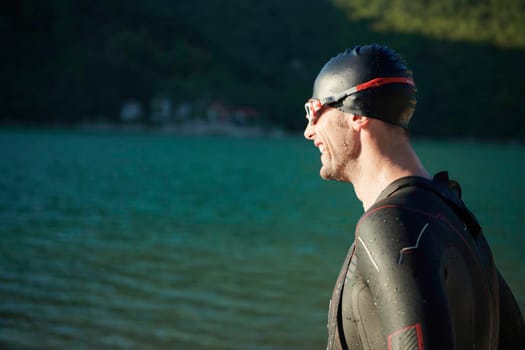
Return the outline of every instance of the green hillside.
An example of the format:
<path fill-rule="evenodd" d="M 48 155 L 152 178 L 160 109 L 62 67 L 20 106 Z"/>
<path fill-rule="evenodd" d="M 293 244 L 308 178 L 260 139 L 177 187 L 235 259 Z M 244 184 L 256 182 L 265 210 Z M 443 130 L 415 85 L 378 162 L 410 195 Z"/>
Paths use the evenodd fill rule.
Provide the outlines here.
<path fill-rule="evenodd" d="M 123 103 L 130 99 L 141 101 L 147 110 L 156 96 L 171 98 L 175 105 L 189 104 L 202 111 L 211 103 L 216 102 L 254 109 L 274 123 L 290 130 L 298 130 L 304 127 L 303 103 L 310 96 L 313 79 L 325 61 L 347 47 L 374 42 L 389 45 L 400 52 L 413 70 L 418 88 L 418 105 L 412 129 L 414 134 L 425 136 L 458 136 L 525 139 L 525 100 L 521 93 L 525 56 L 524 1 L 498 0 L 476 2 L 453 0 L 442 2 L 427 1 L 273 0 L 260 1 L 164 0 L 50 1 L 22 0 L 8 4 L 0 16 L 4 47 L 0 69 L 5 83 L 0 87 L 1 107 L 0 119 L 9 122 L 78 122 L 104 119 L 117 120 Z"/>

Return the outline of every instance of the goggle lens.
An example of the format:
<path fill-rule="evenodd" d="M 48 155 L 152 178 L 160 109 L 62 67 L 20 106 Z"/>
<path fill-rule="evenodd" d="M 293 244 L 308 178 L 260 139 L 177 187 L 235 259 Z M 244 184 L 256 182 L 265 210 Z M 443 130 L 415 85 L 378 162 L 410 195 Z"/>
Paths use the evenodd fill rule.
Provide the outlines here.
<path fill-rule="evenodd" d="M 310 123 L 315 122 L 320 110 L 324 107 L 323 106 L 320 100 L 316 99 L 309 99 L 305 104 L 306 117 L 309 122 Z"/>

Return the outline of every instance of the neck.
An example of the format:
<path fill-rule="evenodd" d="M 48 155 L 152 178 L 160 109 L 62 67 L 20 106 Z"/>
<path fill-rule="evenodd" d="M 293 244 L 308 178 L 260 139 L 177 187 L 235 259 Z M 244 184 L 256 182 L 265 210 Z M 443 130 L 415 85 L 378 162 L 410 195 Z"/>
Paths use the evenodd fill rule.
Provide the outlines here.
<path fill-rule="evenodd" d="M 410 176 L 419 176 L 429 178 L 429 175 L 422 165 L 418 157 L 408 141 L 408 137 L 376 138 L 371 138 L 366 133 L 362 138 L 362 151 L 353 170 L 354 175 L 351 179 L 355 191 L 358 198 L 362 203 L 365 211 L 371 207 L 381 192 L 392 182 L 400 178 Z M 379 140 L 389 140 L 386 142 L 379 142 Z"/>

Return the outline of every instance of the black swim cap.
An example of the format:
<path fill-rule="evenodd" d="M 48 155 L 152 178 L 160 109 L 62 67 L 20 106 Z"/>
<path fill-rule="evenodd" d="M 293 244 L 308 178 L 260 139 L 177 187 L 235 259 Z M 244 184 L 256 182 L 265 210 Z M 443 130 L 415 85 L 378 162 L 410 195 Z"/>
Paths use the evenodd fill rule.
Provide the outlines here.
<path fill-rule="evenodd" d="M 363 46 L 356 46 L 353 50 L 348 49 L 329 60 L 320 71 L 314 83 L 313 94 L 312 98 L 321 100 L 341 93 L 356 86 L 366 86 L 344 98 L 339 109 L 345 112 L 377 119 L 396 125 L 407 128 L 416 104 L 416 88 L 413 82 L 412 73 L 407 67 L 403 58 L 393 50 L 385 46 L 374 44 Z M 394 82 L 378 78 L 395 78 L 408 78 L 406 82 L 396 82 L 396 79 L 389 79 Z M 374 85 L 375 80 L 383 82 Z"/>

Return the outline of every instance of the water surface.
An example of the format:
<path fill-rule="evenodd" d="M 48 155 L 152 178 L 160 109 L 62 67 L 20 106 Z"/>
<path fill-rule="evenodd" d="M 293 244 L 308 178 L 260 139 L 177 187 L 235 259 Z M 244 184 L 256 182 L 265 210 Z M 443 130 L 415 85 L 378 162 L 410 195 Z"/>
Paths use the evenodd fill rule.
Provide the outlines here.
<path fill-rule="evenodd" d="M 0 131 L 0 238 L 0 347 L 7 348 L 268 349 L 317 349 L 325 347 L 327 307 L 333 284 L 353 234 L 354 225 L 363 211 L 350 185 L 323 181 L 318 177 L 319 154 L 310 143 L 298 138 L 272 139 L 240 139 L 46 131 L 5 131 Z M 463 184 L 464 198 L 482 223 L 500 269 L 516 293 L 523 310 L 525 303 L 525 263 L 522 252 L 525 242 L 521 224 L 525 214 L 519 199 L 525 198 L 525 189 L 521 174 L 525 171 L 525 148 L 518 145 L 419 141 L 414 144 L 430 172 L 446 169 Z"/>

